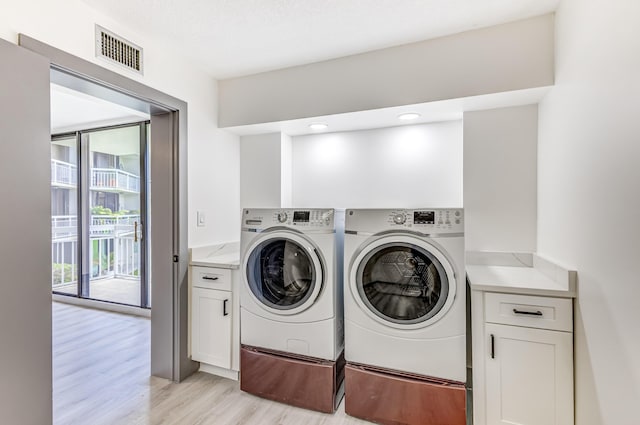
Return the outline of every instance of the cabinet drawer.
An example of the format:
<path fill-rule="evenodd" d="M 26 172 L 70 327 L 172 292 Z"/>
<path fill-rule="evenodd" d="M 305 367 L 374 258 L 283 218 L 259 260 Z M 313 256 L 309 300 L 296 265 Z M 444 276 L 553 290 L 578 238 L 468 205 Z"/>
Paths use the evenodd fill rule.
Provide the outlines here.
<path fill-rule="evenodd" d="M 524 295 L 493 293 L 485 293 L 485 322 L 552 330 L 573 332 L 572 307 L 572 300 L 567 298 L 540 297 Z"/>
<path fill-rule="evenodd" d="M 192 283 L 193 287 L 206 288 L 211 289 L 232 291 L 231 278 L 231 270 L 227 269 L 204 267 L 194 266 L 192 269 Z"/>

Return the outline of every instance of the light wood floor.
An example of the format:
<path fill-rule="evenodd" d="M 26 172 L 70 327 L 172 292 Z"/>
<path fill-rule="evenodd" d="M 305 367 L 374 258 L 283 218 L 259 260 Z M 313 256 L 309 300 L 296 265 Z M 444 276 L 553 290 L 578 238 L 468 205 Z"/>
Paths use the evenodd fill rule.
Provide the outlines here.
<path fill-rule="evenodd" d="M 120 424 L 238 425 L 372 425 L 368 422 L 345 416 L 343 403 L 334 415 L 313 412 L 262 399 L 240 391 L 238 382 L 199 372 L 178 384 L 159 378 L 149 376 L 150 324 L 149 319 L 96 310 L 53 302 L 54 425 L 116 425 Z"/>

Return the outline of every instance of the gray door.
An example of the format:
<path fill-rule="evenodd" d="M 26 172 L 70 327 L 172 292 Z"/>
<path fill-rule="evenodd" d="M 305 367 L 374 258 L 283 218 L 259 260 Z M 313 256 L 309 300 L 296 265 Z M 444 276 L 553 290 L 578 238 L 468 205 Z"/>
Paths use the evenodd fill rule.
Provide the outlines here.
<path fill-rule="evenodd" d="M 0 38 L 0 202 L 1 207 L 0 226 L 0 269 L 2 273 L 0 285 L 0 408 L 3 423 L 20 424 L 50 424 L 52 420 L 51 311 L 51 295 L 49 284 L 51 280 L 50 155 L 50 100 L 49 96 L 50 78 L 49 60 Z"/>

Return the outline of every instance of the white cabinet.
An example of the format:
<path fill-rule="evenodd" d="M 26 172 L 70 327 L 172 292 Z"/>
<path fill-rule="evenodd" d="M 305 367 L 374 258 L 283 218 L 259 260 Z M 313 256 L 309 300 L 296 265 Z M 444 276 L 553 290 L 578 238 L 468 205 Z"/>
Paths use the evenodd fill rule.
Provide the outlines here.
<path fill-rule="evenodd" d="M 473 363 L 474 425 L 574 425 L 573 378 L 573 342 L 572 299 L 566 298 L 545 297 L 473 291 L 472 302 L 473 318 L 482 322 L 473 324 Z"/>
<path fill-rule="evenodd" d="M 239 367 L 239 307 L 238 296 L 235 292 L 235 284 L 237 276 L 237 270 L 212 267 L 190 266 L 190 273 L 190 352 L 192 360 L 201 362 L 200 370 L 233 379 L 237 379 Z"/>
<path fill-rule="evenodd" d="M 230 314 L 232 296 L 231 292 L 194 287 L 192 291 L 192 359 L 201 362 L 227 369 L 231 369 L 231 334 L 232 318 Z"/>
<path fill-rule="evenodd" d="M 573 424 L 573 414 L 572 333 L 552 331 L 497 324 L 486 324 L 485 330 L 490 346 L 493 339 L 493 348 L 487 357 L 486 364 L 487 424 L 555 425 Z"/>

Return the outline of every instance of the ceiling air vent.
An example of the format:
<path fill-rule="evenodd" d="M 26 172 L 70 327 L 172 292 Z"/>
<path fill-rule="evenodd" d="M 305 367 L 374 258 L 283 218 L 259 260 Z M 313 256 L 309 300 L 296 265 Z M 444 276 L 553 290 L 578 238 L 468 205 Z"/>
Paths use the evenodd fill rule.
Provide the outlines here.
<path fill-rule="evenodd" d="M 143 52 L 142 48 L 115 34 L 97 25 L 96 26 L 96 56 L 103 58 L 116 63 L 124 67 L 129 70 L 142 74 L 143 70 L 142 56 Z"/>

